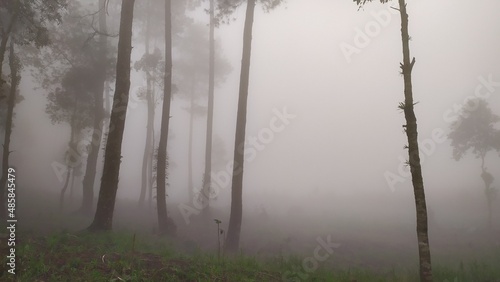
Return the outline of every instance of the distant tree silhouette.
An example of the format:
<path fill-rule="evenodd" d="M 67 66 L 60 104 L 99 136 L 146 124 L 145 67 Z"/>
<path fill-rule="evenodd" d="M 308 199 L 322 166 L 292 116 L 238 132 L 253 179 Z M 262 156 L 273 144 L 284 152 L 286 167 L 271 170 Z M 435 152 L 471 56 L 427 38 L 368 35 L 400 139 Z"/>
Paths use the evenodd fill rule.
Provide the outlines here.
<path fill-rule="evenodd" d="M 243 203 L 242 196 L 244 165 L 244 146 L 246 127 L 247 105 L 249 82 L 252 34 L 255 8 L 256 3 L 260 3 L 265 11 L 269 11 L 275 8 L 283 2 L 282 0 L 246 0 L 247 4 L 244 28 L 242 60 L 241 69 L 237 115 L 235 139 L 233 168 L 231 198 L 231 210 L 226 242 L 225 247 L 228 252 L 236 252 L 239 247 L 242 219 L 242 207 Z M 222 0 L 218 1 L 219 14 L 217 22 L 227 22 L 230 15 L 245 1 L 241 0 L 227 1 L 229 0 Z"/>
<path fill-rule="evenodd" d="M 104 101 L 103 96 L 106 94 L 105 87 L 107 79 L 108 63 L 108 54 L 107 31 L 106 0 L 98 0 L 99 35 L 97 51 L 93 64 L 93 68 L 96 73 L 96 79 L 95 88 L 93 92 L 93 122 L 90 133 L 91 141 L 85 170 L 85 174 L 82 183 L 82 203 L 79 212 L 90 216 L 93 210 L 94 198 L 94 188 L 97 166 L 98 156 L 103 135 L 101 128 L 104 117 Z"/>
<path fill-rule="evenodd" d="M 451 140 L 451 144 L 453 148 L 453 157 L 457 162 L 465 155 L 470 152 L 477 158 L 481 160 L 481 177 L 484 183 L 488 212 L 488 226 L 492 228 L 492 206 L 497 194 L 497 189 L 491 186 L 494 180 L 493 175 L 488 170 L 485 164 L 485 158 L 488 152 L 493 151 L 500 152 L 500 130 L 494 127 L 500 122 L 500 117 L 494 114 L 488 106 L 487 102 L 483 99 L 472 100 L 474 106 L 464 107 L 459 117 L 451 126 L 451 131 L 448 136 Z"/>
<path fill-rule="evenodd" d="M 12 131 L 14 114 L 13 109 L 18 100 L 17 87 L 20 80 L 20 72 L 22 65 L 18 57 L 15 53 L 15 45 L 31 45 L 38 49 L 39 48 L 50 44 L 49 35 L 47 26 L 52 23 L 61 21 L 61 11 L 66 7 L 66 0 L 47 0 L 45 1 L 0 1 L 0 104 L 5 99 L 7 108 L 5 111 L 6 117 L 4 126 L 5 130 L 0 181 L 0 220 L 4 221 L 6 214 L 6 187 L 9 165 L 10 143 L 10 136 Z M 11 72 L 10 88 L 4 87 L 7 80 L 4 80 L 3 69 L 3 64 L 10 40 L 10 49 L 9 64 Z"/>
<path fill-rule="evenodd" d="M 215 76 L 215 36 L 214 38 L 215 30 L 215 0 L 209 0 L 209 72 L 208 95 L 206 136 L 205 143 L 205 164 L 203 178 L 203 185 L 201 194 L 206 196 L 207 206 L 209 205 L 210 195 L 212 188 L 212 181 L 211 177 L 212 169 L 213 124 L 214 102 Z"/>

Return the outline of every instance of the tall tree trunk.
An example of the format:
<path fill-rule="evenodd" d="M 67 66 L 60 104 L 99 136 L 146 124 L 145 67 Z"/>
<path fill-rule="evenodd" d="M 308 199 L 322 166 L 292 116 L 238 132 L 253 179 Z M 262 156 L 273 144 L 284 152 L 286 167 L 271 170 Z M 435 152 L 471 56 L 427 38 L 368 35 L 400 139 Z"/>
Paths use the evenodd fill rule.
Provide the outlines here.
<path fill-rule="evenodd" d="M 494 188 L 490 187 L 494 180 L 493 176 L 487 171 L 487 167 L 485 166 L 485 162 L 486 152 L 481 153 L 481 172 L 482 170 L 481 177 L 485 186 L 485 195 L 487 203 L 487 225 L 490 231 L 492 230 L 492 212 L 494 196 Z"/>
<path fill-rule="evenodd" d="M 206 204 L 202 207 L 208 207 L 210 202 L 211 182 L 212 149 L 213 135 L 213 118 L 214 106 L 215 70 L 215 44 L 214 33 L 215 29 L 214 12 L 215 7 L 214 0 L 210 0 L 210 19 L 209 42 L 209 82 L 208 97 L 206 137 L 205 156 L 205 168 L 203 178 L 203 188 L 202 193 L 206 202 Z"/>
<path fill-rule="evenodd" d="M 83 187 L 82 200 L 82 204 L 80 210 L 82 214 L 90 215 L 93 209 L 94 191 L 94 187 L 97 163 L 102 137 L 101 127 L 104 114 L 103 105 L 103 97 L 105 94 L 106 74 L 107 48 L 107 35 L 106 12 L 105 8 L 106 4 L 106 0 L 98 0 L 99 8 L 99 28 L 101 33 L 99 38 L 100 48 L 100 52 L 96 70 L 99 74 L 100 81 L 98 85 L 98 89 L 94 89 L 94 116 L 93 127 L 91 131 L 91 144 L 89 153 L 86 164 L 85 175 L 82 182 Z"/>
<path fill-rule="evenodd" d="M 154 128 L 155 106 L 155 102 L 154 104 L 155 96 L 155 85 L 153 82 L 152 86 L 152 90 L 151 95 L 152 100 L 150 105 L 152 105 L 152 107 L 150 111 L 150 114 L 152 118 L 151 133 L 151 148 L 149 152 L 149 166 L 148 177 L 149 181 L 148 192 L 148 199 L 149 207 L 150 211 L 152 209 L 153 197 L 153 186 L 156 181 L 154 178 L 153 170 L 155 157 L 155 132 Z"/>
<path fill-rule="evenodd" d="M 0 101 L 3 97 L 3 93 L 1 93 L 3 88 L 3 84 L 4 84 L 2 68 L 5 56 L 5 54 L 7 50 L 7 45 L 13 28 L 17 21 L 19 14 L 19 7 L 17 6 L 15 11 L 5 31 L 4 32 L 3 27 L 0 31 L 1 32 L 0 49 Z"/>
<path fill-rule="evenodd" d="M 93 223 L 87 228 L 91 231 L 111 230 L 115 203 L 119 177 L 119 172 L 121 161 L 121 149 L 129 97 L 130 81 L 130 62 L 132 46 L 131 47 L 134 1 L 136 0 L 122 0 L 117 62 L 116 71 L 116 83 L 107 141 L 104 159 L 103 176 L 102 176 L 97 207 Z"/>
<path fill-rule="evenodd" d="M 248 0 L 244 30 L 243 47 L 242 61 L 240 79 L 239 97 L 237 115 L 234 154 L 234 159 L 232 180 L 231 203 L 231 209 L 229 225 L 228 229 L 226 247 L 228 251 L 233 252 L 238 251 L 242 220 L 242 188 L 244 164 L 244 145 L 246 125 L 247 102 L 249 82 L 249 77 L 251 50 L 252 33 L 255 5 L 255 0 Z"/>
<path fill-rule="evenodd" d="M 75 162 L 71 159 L 71 152 L 75 152 L 76 142 L 76 128 L 77 128 L 76 124 L 78 105 L 78 95 L 76 95 L 73 107 L 73 111 L 71 116 L 70 127 L 70 139 L 68 145 L 68 151 L 66 155 L 67 171 L 66 179 L 60 193 L 59 204 L 59 211 L 62 212 L 64 207 L 64 197 L 68 187 L 69 181 L 71 177 L 74 167 Z"/>
<path fill-rule="evenodd" d="M 67 168 L 67 173 L 65 181 L 60 193 L 59 204 L 59 211 L 60 213 L 63 211 L 64 205 L 64 198 L 66 191 L 68 187 L 69 181 L 72 174 L 72 167 L 68 165 Z"/>
<path fill-rule="evenodd" d="M 187 181 L 188 185 L 188 191 L 189 199 L 191 202 L 194 196 L 193 177 L 193 159 L 192 161 L 193 155 L 193 138 L 194 116 L 194 92 L 192 89 L 190 100 L 190 112 L 189 125 L 188 148 L 188 177 Z M 194 81 L 192 85 L 194 86 Z"/>
<path fill-rule="evenodd" d="M 149 182 L 148 171 L 151 170 L 150 153 L 153 147 L 152 144 L 152 140 L 154 116 L 153 113 L 154 102 L 152 98 L 151 87 L 152 81 L 150 72 L 146 70 L 146 90 L 147 112 L 147 116 L 146 137 L 145 146 L 143 156 L 142 168 L 141 173 L 141 188 L 139 200 L 138 204 L 141 208 L 144 203 L 148 186 L 152 182 Z M 145 43 L 146 55 L 150 55 L 150 40 L 151 18 L 147 16 L 146 24 Z M 148 0 L 146 6 L 147 4 L 147 12 L 150 13 L 151 2 L 152 1 Z"/>
<path fill-rule="evenodd" d="M 165 64 L 164 87 L 164 93 L 159 145 L 157 160 L 157 206 L 159 234 L 167 234 L 171 232 L 168 222 L 166 200 L 166 174 L 167 152 L 167 143 L 169 127 L 171 97 L 172 75 L 172 41 L 171 36 L 172 32 L 171 9 L 171 0 L 165 0 Z"/>
<path fill-rule="evenodd" d="M 404 94 L 405 98 L 404 107 L 404 111 L 406 122 L 406 131 L 408 142 L 409 158 L 416 208 L 416 219 L 419 256 L 420 274 L 420 280 L 423 282 L 429 282 L 433 281 L 432 276 L 431 257 L 428 236 L 428 226 L 426 202 L 424 188 L 422 173 L 419 154 L 418 141 L 417 122 L 414 110 L 412 87 L 412 79 L 411 74 L 415 61 L 415 57 L 410 62 L 410 57 L 408 23 L 408 17 L 405 0 L 399 0 L 401 20 L 401 28 L 403 52 L 403 61 L 401 67 L 404 78 Z"/>
<path fill-rule="evenodd" d="M 6 212 L 6 187 L 8 176 L 9 163 L 10 147 L 10 139 L 12 131 L 13 119 L 13 113 L 16 101 L 16 96 L 19 83 L 21 78 L 19 74 L 20 62 L 15 54 L 14 45 L 11 41 L 9 59 L 9 63 L 11 75 L 11 82 L 9 96 L 7 102 L 7 113 L 4 138 L 2 160 L 2 174 L 0 178 L 0 220 L 4 221 L 7 215 Z"/>
<path fill-rule="evenodd" d="M 104 108 L 106 116 L 110 115 L 111 110 L 110 103 L 111 105 L 110 90 L 110 82 L 108 81 L 105 82 L 104 91 Z M 105 121 L 109 121 L 108 117 L 107 119 L 106 117 Z M 106 122 L 105 122 L 106 124 L 108 123 Z"/>
<path fill-rule="evenodd" d="M 75 173 L 72 173 L 71 181 L 70 184 L 69 188 L 70 194 L 69 196 L 70 200 L 70 204 L 72 204 L 73 200 L 75 186 L 75 182 L 76 176 L 75 178 Z"/>
<path fill-rule="evenodd" d="M 493 199 L 491 195 L 489 194 L 491 193 L 490 190 L 487 190 L 487 199 L 488 217 L 488 228 L 491 232 L 493 225 L 492 226 L 492 221 L 493 203 Z M 490 187 L 489 189 L 491 189 Z"/>
<path fill-rule="evenodd" d="M 141 176 L 141 188 L 139 200 L 139 206 L 143 206 L 146 197 L 146 193 L 148 189 L 152 184 L 150 174 L 152 170 L 152 166 L 151 159 L 153 148 L 154 121 L 154 103 L 150 87 L 151 83 L 148 78 L 147 85 L 148 83 L 147 90 L 147 115 L 146 138 L 144 151 L 143 158 Z"/>

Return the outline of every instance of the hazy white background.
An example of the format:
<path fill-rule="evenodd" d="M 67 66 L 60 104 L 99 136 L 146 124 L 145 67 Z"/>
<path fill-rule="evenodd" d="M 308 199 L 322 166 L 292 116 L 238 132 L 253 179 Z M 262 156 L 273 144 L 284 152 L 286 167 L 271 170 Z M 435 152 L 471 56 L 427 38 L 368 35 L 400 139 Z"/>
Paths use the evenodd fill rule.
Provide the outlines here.
<path fill-rule="evenodd" d="M 352 1 L 314 0 L 290 0 L 275 11 L 265 13 L 257 7 L 253 31 L 250 85 L 248 102 L 247 135 L 255 136 L 263 128 L 267 127 L 273 114 L 272 110 L 285 108 L 297 117 L 262 150 L 253 161 L 245 164 L 244 185 L 244 205 L 246 209 L 254 209 L 263 203 L 269 210 L 284 211 L 289 205 L 327 211 L 338 205 L 346 205 L 359 211 L 404 202 L 412 205 L 413 197 L 410 180 L 396 185 L 396 190 L 390 188 L 383 176 L 386 171 L 397 173 L 400 155 L 406 158 L 406 137 L 403 131 L 404 117 L 397 107 L 403 100 L 403 80 L 398 66 L 402 59 L 399 15 L 391 13 L 392 18 L 359 54 L 353 54 L 349 63 L 339 47 L 344 43 L 353 45 L 357 28 L 364 31 L 369 22 L 376 22 L 372 12 L 388 11 L 388 5 L 370 4 L 360 11 Z M 479 77 L 492 75 L 494 81 L 500 82 L 500 1 L 410 0 L 408 6 L 412 56 L 417 57 L 413 75 L 413 86 L 420 140 L 428 139 L 437 127 L 449 132 L 449 125 L 443 118 L 444 113 L 474 93 Z M 69 126 L 52 126 L 44 112 L 46 102 L 43 92 L 34 89 L 30 80 L 23 77 L 21 90 L 26 99 L 17 107 L 13 141 L 12 163 L 18 164 L 18 184 L 58 191 L 62 186 L 50 165 L 55 161 L 61 161 L 69 139 Z M 448 141 L 439 145 L 423 164 L 424 182 L 430 205 L 438 206 L 462 197 L 481 204 L 484 200 L 479 161 L 469 156 L 459 163 L 452 160 L 452 151 Z M 240 7 L 236 16 L 237 20 L 216 30 L 216 36 L 234 69 L 224 84 L 215 90 L 215 131 L 225 142 L 228 161 L 232 160 L 243 33 L 244 7 Z M 146 103 L 137 102 L 129 107 L 122 151 L 123 155 L 118 197 L 138 199 L 146 124 Z M 170 197 L 182 201 L 186 198 L 188 114 L 182 109 L 187 102 L 174 97 L 170 132 L 174 136 L 169 142 L 168 152 L 175 166 L 170 172 Z M 203 166 L 205 120 L 199 118 L 195 124 L 194 154 L 195 158 L 195 184 L 200 185 Z M 500 176 L 500 157 L 493 153 L 488 157 L 487 164 L 493 176 Z M 500 87 L 487 99 L 495 113 L 500 114 Z M 228 186 L 219 197 L 216 205 L 229 205 L 230 191 Z M 132 91 L 145 84 L 141 74 L 133 72 Z M 143 55 L 139 45 L 132 56 L 137 60 Z M 279 205 L 270 202 L 280 198 Z M 203 14 L 199 21 L 207 22 Z M 500 187 L 498 178 L 494 186 Z M 393 0 L 389 5 L 398 6 Z M 410 213 L 414 206 L 407 206 Z"/>

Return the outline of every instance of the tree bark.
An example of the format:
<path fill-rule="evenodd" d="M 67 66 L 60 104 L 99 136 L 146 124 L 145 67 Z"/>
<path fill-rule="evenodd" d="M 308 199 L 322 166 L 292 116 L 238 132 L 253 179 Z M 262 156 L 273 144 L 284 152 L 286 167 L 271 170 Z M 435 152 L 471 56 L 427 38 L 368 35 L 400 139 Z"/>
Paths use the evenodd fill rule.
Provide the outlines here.
<path fill-rule="evenodd" d="M 412 79 L 411 75 L 413 66 L 415 62 L 415 57 L 410 62 L 410 57 L 408 23 L 408 17 L 405 0 L 399 0 L 401 23 L 401 28 L 403 51 L 403 61 L 401 67 L 404 78 L 404 94 L 405 98 L 404 107 L 404 111 L 406 122 L 406 131 L 408 142 L 409 158 L 416 208 L 416 219 L 419 256 L 420 274 L 420 281 L 424 282 L 429 282 L 433 281 L 432 276 L 431 257 L 428 236 L 428 226 L 426 202 L 424 188 L 419 152 L 418 143 L 417 120 L 414 112 L 414 108 L 412 88 Z"/>
<path fill-rule="evenodd" d="M 0 220 L 5 221 L 7 215 L 6 212 L 6 187 L 8 176 L 9 163 L 10 147 L 10 139 L 12 131 L 13 123 L 13 113 L 16 101 L 17 89 L 21 78 L 19 74 L 19 63 L 18 59 L 15 54 L 14 45 L 11 41 L 9 59 L 9 63 L 11 74 L 11 82 L 9 96 L 7 102 L 7 112 L 3 147 L 2 162 L 2 174 L 0 178 Z"/>
<path fill-rule="evenodd" d="M 132 46 L 131 47 L 134 0 L 122 0 L 117 62 L 116 71 L 116 83 L 107 141 L 104 159 L 103 176 L 102 176 L 97 207 L 93 223 L 87 228 L 91 231 L 102 231 L 111 230 L 115 203 L 119 177 L 119 172 L 121 161 L 121 149 L 127 109 L 129 97 L 130 81 L 130 62 Z"/>
<path fill-rule="evenodd" d="M 213 137 L 213 124 L 214 102 L 215 74 L 215 44 L 214 33 L 215 29 L 214 12 L 214 0 L 210 0 L 210 19 L 209 42 L 209 86 L 208 93 L 207 120 L 206 135 L 205 158 L 205 168 L 203 178 L 203 182 L 202 199 L 206 200 L 206 204 L 201 205 L 206 208 L 209 207 L 210 202 L 211 182 L 212 149 Z"/>
<path fill-rule="evenodd" d="M 3 93 L 1 93 L 3 88 L 4 81 L 2 77 L 3 75 L 2 68 L 4 60 L 8 42 L 13 28 L 16 22 L 19 15 L 19 7 L 17 6 L 15 11 L 5 31 L 2 30 L 0 45 L 0 101 L 3 97 Z"/>
<path fill-rule="evenodd" d="M 162 110 L 162 114 L 159 145 L 157 160 L 157 203 L 158 225 L 160 234 L 167 234 L 171 233 L 170 227 L 168 221 L 166 199 L 166 173 L 167 151 L 167 147 L 170 113 L 171 94 L 172 78 L 172 40 L 171 35 L 172 31 L 171 16 L 171 0 L 165 0 L 165 63 L 164 86 L 164 94 Z"/>
<path fill-rule="evenodd" d="M 141 177 L 141 188 L 138 206 L 142 207 L 144 205 L 146 194 L 148 188 L 148 184 L 151 185 L 149 176 L 148 175 L 148 171 L 152 169 L 151 164 L 150 158 L 152 147 L 152 138 L 154 122 L 154 103 L 151 91 L 151 87 L 152 81 L 150 72 L 146 70 L 146 91 L 147 111 L 147 115 L 146 138 L 142 164 Z M 150 38 L 151 20 L 149 16 L 146 20 L 146 26 L 145 41 L 146 55 L 150 55 Z M 148 0 L 146 5 L 148 13 L 150 12 L 150 7 L 151 1 Z"/>
<path fill-rule="evenodd" d="M 99 8 L 99 28 L 101 33 L 99 38 L 100 44 L 100 55 L 97 64 L 97 71 L 101 80 L 99 83 L 98 88 L 94 90 L 94 116 L 93 127 L 91 131 L 91 140 L 90 149 L 86 164 L 85 175 L 82 182 L 83 187 L 82 194 L 82 204 L 80 210 L 83 214 L 90 215 L 93 209 L 94 191 L 94 187 L 97 163 L 102 137 L 101 127 L 104 114 L 103 103 L 103 96 L 105 95 L 106 73 L 107 47 L 107 26 L 106 21 L 105 0 L 98 0 Z"/>
<path fill-rule="evenodd" d="M 106 115 L 110 115 L 111 110 L 110 108 L 111 104 L 110 91 L 110 82 L 108 81 L 105 82 L 104 97 L 104 108 Z M 107 117 L 105 120 L 106 122 L 110 120 Z"/>
<path fill-rule="evenodd" d="M 488 229 L 491 231 L 493 227 L 492 222 L 493 203 L 493 200 L 491 195 L 489 194 L 491 193 L 489 189 L 487 192 L 487 199 L 488 217 Z"/>
<path fill-rule="evenodd" d="M 70 125 L 70 139 L 68 145 L 68 152 L 66 156 L 67 169 L 67 173 L 65 182 L 62 189 L 61 189 L 59 201 L 59 211 L 62 212 L 64 207 L 64 198 L 73 170 L 75 166 L 72 165 L 73 161 L 69 152 L 73 152 L 77 150 L 75 150 L 76 130 L 77 127 L 76 124 L 78 105 L 78 94 L 75 94 L 75 100 L 73 106 L 73 111 L 71 116 Z"/>
<path fill-rule="evenodd" d="M 154 98 L 155 100 L 154 94 L 155 96 L 155 85 L 153 82 L 152 87 L 152 98 L 152 106 L 150 114 L 153 118 L 151 128 L 152 126 L 151 137 L 151 148 L 149 152 L 149 157 L 148 161 L 149 166 L 148 177 L 149 181 L 148 192 L 147 198 L 148 197 L 148 205 L 150 210 L 152 209 L 153 197 L 153 186 L 155 182 L 156 184 L 156 180 L 153 173 L 155 156 L 155 138 L 154 125 L 155 107 Z"/>
<path fill-rule="evenodd" d="M 193 159 L 192 161 L 193 155 L 193 137 L 194 117 L 195 113 L 194 112 L 194 90 L 192 89 L 191 93 L 190 102 L 190 109 L 189 113 L 190 115 L 189 119 L 188 148 L 188 177 L 187 181 L 188 185 L 188 191 L 189 199 L 191 202 L 194 196 L 193 177 Z M 192 88 L 194 88 L 194 80 L 193 83 L 193 87 Z"/>
<path fill-rule="evenodd" d="M 72 174 L 72 169 L 68 164 L 67 169 L 67 173 L 66 177 L 65 182 L 62 189 L 61 189 L 59 201 L 59 210 L 60 214 L 63 210 L 64 206 L 64 197 L 69 184 L 69 181 Z"/>
<path fill-rule="evenodd" d="M 141 190 L 139 200 L 139 206 L 143 206 L 146 197 L 146 193 L 152 184 L 151 175 L 152 168 L 152 164 L 151 159 L 153 151 L 153 145 L 154 123 L 154 106 L 153 95 L 151 91 L 150 86 L 152 82 L 147 79 L 147 89 L 147 103 L 148 107 L 146 133 L 146 138 L 143 158 L 141 176 Z"/>
<path fill-rule="evenodd" d="M 234 157 L 232 181 L 231 202 L 231 209 L 230 218 L 227 236 L 226 249 L 230 252 L 235 252 L 239 249 L 239 244 L 242 220 L 242 189 L 244 162 L 244 147 L 246 124 L 247 103 L 249 80 L 251 49 L 252 32 L 255 6 L 255 0 L 248 0 L 247 5 L 246 16 L 244 30 L 243 47 L 239 94 L 236 128 L 234 153 Z"/>
<path fill-rule="evenodd" d="M 75 185 L 75 179 L 76 181 L 75 173 L 72 173 L 71 181 L 70 184 L 69 188 L 70 194 L 69 196 L 70 200 L 70 204 L 74 203 L 73 202 L 73 200 Z"/>
<path fill-rule="evenodd" d="M 485 160 L 486 152 L 482 154 L 481 155 L 481 171 L 482 169 L 481 177 L 483 181 L 485 186 L 485 190 L 484 190 L 487 203 L 487 225 L 490 231 L 491 231 L 493 226 L 492 223 L 493 202 L 494 200 L 494 191 L 491 185 L 493 183 L 494 179 L 492 175 L 488 172 L 486 167 L 485 164 Z"/>

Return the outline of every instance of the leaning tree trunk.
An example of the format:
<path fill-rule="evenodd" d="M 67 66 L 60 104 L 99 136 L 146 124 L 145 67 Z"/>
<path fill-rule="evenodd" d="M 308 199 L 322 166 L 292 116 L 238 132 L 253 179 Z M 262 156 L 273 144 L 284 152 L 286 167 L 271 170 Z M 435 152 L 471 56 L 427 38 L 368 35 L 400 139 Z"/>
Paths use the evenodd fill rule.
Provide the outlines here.
<path fill-rule="evenodd" d="M 171 230 L 168 221 L 166 201 L 166 176 L 167 154 L 167 144 L 169 127 L 170 111 L 172 76 L 172 62 L 171 13 L 171 0 L 165 0 L 165 63 L 164 86 L 164 94 L 162 110 L 162 114 L 159 145 L 157 160 L 157 203 L 158 225 L 160 234 L 168 234 Z"/>
<path fill-rule="evenodd" d="M 95 217 L 92 223 L 88 228 L 91 231 L 111 230 L 114 209 L 118 185 L 120 164 L 121 164 L 121 149 L 127 109 L 129 97 L 130 81 L 130 62 L 132 46 L 131 47 L 134 0 L 122 0 L 117 62 L 116 71 L 116 83 L 107 141 L 104 162 L 103 173 Z"/>
<path fill-rule="evenodd" d="M 18 86 L 21 78 L 19 74 L 20 62 L 15 54 L 14 45 L 11 41 L 9 59 L 9 63 L 11 75 L 11 82 L 9 96 L 7 102 L 7 113 L 5 129 L 4 141 L 3 145 L 2 166 L 2 173 L 0 179 L 0 220 L 5 223 L 6 215 L 6 188 L 8 176 L 9 163 L 10 147 L 10 139 L 12 131 L 13 117 L 13 112 L 16 100 L 16 95 Z"/>
<path fill-rule="evenodd" d="M 206 137 L 205 154 L 205 168 L 203 178 L 203 186 L 202 195 L 205 197 L 200 197 L 205 200 L 207 203 L 201 206 L 208 207 L 210 202 L 211 184 L 211 171 L 212 159 L 213 125 L 214 101 L 215 75 L 215 44 L 214 33 L 215 29 L 214 12 L 214 0 L 210 0 L 210 19 L 209 42 L 209 82 L 208 97 Z"/>
<path fill-rule="evenodd" d="M 399 0 L 401 20 L 401 28 L 403 51 L 403 61 L 401 67 L 404 78 L 404 89 L 405 101 L 403 107 L 406 123 L 406 132 L 408 140 L 409 160 L 413 183 L 416 208 L 416 214 L 417 234 L 420 265 L 420 281 L 431 282 L 432 278 L 431 257 L 428 236 L 428 227 L 426 203 L 422 173 L 420 161 L 418 143 L 417 122 L 414 109 L 411 74 L 415 61 L 415 57 L 410 62 L 410 57 L 408 23 L 408 17 L 405 0 Z"/>
<path fill-rule="evenodd" d="M 244 30 L 242 61 L 240 79 L 239 97 L 237 115 L 234 155 L 232 182 L 231 203 L 231 209 L 230 218 L 227 236 L 226 249 L 230 252 L 234 252 L 238 250 L 239 244 L 242 220 L 242 189 L 244 162 L 244 147 L 246 123 L 247 103 L 249 80 L 251 49 L 252 31 L 255 6 L 255 0 L 248 0 Z"/>
<path fill-rule="evenodd" d="M 106 21 L 105 0 L 99 0 L 99 28 L 101 33 L 99 38 L 100 48 L 99 60 L 97 63 L 97 70 L 100 80 L 97 89 L 94 89 L 94 116 L 93 127 L 91 131 L 91 145 L 86 165 L 85 174 L 82 183 L 83 187 L 82 194 L 82 204 L 79 211 L 84 214 L 89 215 L 91 214 L 93 206 L 94 194 L 94 186 L 98 156 L 99 154 L 102 135 L 101 127 L 104 114 L 103 103 L 103 95 L 105 95 L 106 73 L 107 47 L 107 26 Z"/>

